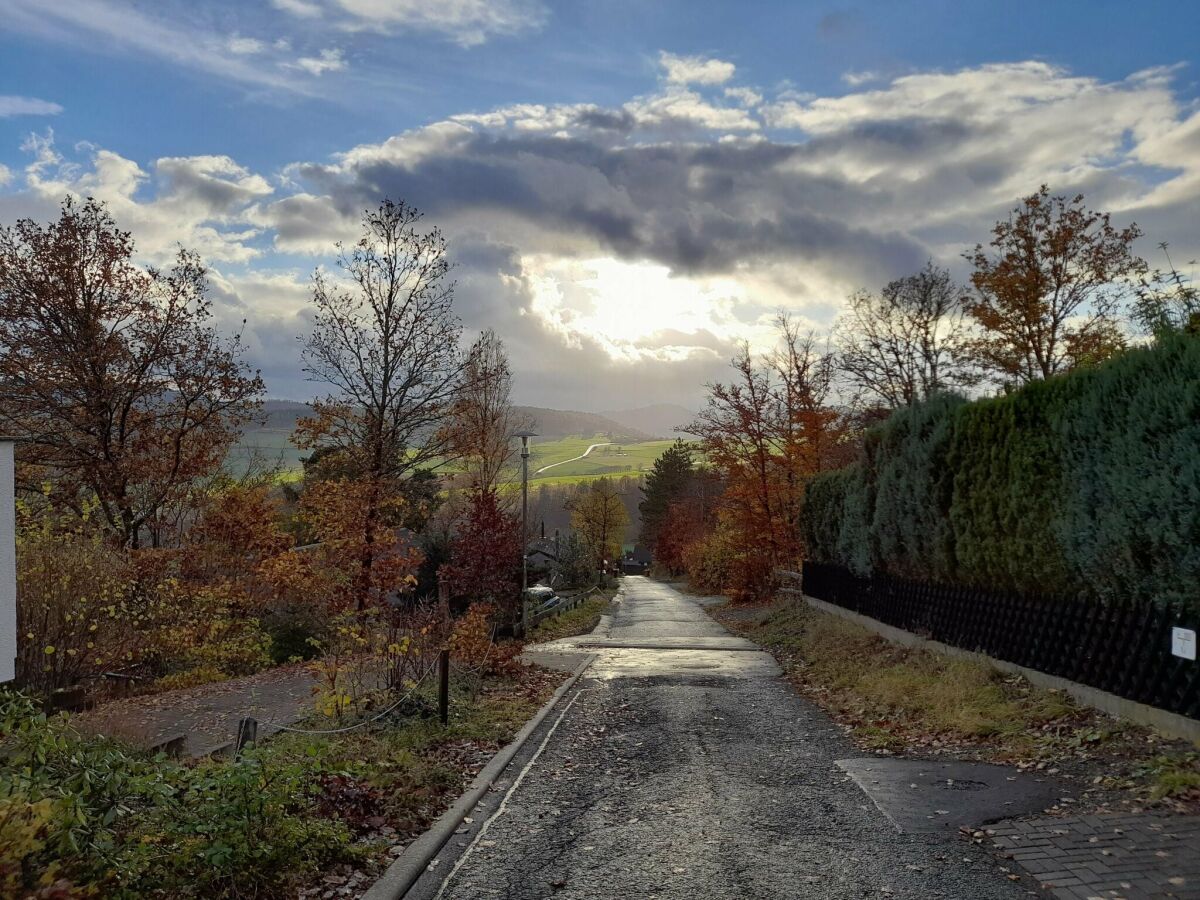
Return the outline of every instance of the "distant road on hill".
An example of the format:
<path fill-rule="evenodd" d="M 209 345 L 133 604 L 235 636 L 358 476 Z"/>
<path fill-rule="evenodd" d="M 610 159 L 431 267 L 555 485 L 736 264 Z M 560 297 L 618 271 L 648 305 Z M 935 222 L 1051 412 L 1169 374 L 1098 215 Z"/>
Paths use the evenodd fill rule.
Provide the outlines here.
<path fill-rule="evenodd" d="M 602 442 L 590 444 L 583 454 L 576 456 L 566 460 L 562 460 L 542 467 L 536 470 L 535 475 L 540 474 L 546 471 L 570 462 L 581 460 L 588 456 L 596 447 L 613 445 L 613 442 Z"/>

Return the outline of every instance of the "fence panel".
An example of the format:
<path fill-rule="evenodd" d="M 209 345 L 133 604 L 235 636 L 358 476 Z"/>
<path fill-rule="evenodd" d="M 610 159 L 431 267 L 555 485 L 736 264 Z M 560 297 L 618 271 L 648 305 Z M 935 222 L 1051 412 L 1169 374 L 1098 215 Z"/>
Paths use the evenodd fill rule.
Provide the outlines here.
<path fill-rule="evenodd" d="M 802 593 L 924 637 L 1071 680 L 1138 702 L 1194 718 L 1200 718 L 1200 664 L 1171 654 L 1173 628 L 1200 630 L 1200 615 L 1179 606 L 1135 606 L 1125 603 L 1103 604 L 1086 600 L 1029 596 L 942 585 L 931 585 L 879 575 L 863 578 L 840 566 L 805 561 L 801 575 Z"/>

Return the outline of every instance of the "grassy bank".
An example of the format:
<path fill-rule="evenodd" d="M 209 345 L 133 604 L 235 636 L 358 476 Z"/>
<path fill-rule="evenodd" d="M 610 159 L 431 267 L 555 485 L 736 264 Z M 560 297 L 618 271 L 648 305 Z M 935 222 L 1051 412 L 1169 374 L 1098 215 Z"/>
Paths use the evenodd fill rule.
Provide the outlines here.
<path fill-rule="evenodd" d="M 431 696 L 419 695 L 380 722 L 338 734 L 280 734 L 232 760 L 179 761 L 143 753 L 109 739 L 81 736 L 66 717 L 47 719 L 19 697 L 0 694 L 0 897 L 204 897 L 209 898 L 322 896 L 363 887 L 462 792 L 473 776 L 546 700 L 563 676 L 523 667 L 511 675 L 454 684 L 449 726 L 439 725 Z M 328 730 L 339 724 L 316 719 L 302 727 Z"/>
<path fill-rule="evenodd" d="M 981 663 L 897 646 L 855 624 L 789 599 L 766 606 L 713 608 L 712 614 L 732 631 L 744 635 L 772 652 L 798 690 L 832 714 L 865 751 L 926 757 L 944 755 L 1041 769 L 1081 783 L 1094 805 L 1153 802 L 1200 810 L 1200 757 L 1195 748 L 1078 705 L 1062 692 L 1039 689 L 1019 676 L 1009 676 Z"/>
<path fill-rule="evenodd" d="M 601 616 L 610 612 L 612 606 L 611 601 L 616 591 L 608 590 L 599 592 L 576 608 L 552 618 L 543 621 L 531 630 L 530 641 L 538 643 L 585 634 L 595 629 Z"/>

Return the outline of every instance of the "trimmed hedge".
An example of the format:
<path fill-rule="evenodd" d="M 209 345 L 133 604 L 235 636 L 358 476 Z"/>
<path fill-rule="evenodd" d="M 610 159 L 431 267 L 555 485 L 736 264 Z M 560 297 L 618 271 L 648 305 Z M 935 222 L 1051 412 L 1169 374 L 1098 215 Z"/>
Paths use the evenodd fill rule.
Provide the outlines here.
<path fill-rule="evenodd" d="M 945 395 L 900 411 L 867 435 L 859 463 L 815 478 L 808 488 L 803 524 L 810 559 L 844 566 L 861 576 L 876 574 L 1031 594 L 1181 605 L 1200 610 L 1200 339 L 1175 334 L 1150 347 L 1131 350 L 1103 365 L 1029 385 L 1006 396 L 972 402 Z"/>

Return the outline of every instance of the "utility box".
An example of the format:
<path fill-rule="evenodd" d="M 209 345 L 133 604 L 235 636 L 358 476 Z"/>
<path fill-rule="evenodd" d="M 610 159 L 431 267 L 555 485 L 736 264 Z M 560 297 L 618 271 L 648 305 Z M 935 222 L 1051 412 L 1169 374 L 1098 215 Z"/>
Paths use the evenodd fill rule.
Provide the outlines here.
<path fill-rule="evenodd" d="M 9 682 L 15 679 L 15 669 L 17 646 L 15 493 L 14 482 L 14 442 L 0 438 L 0 683 Z"/>

